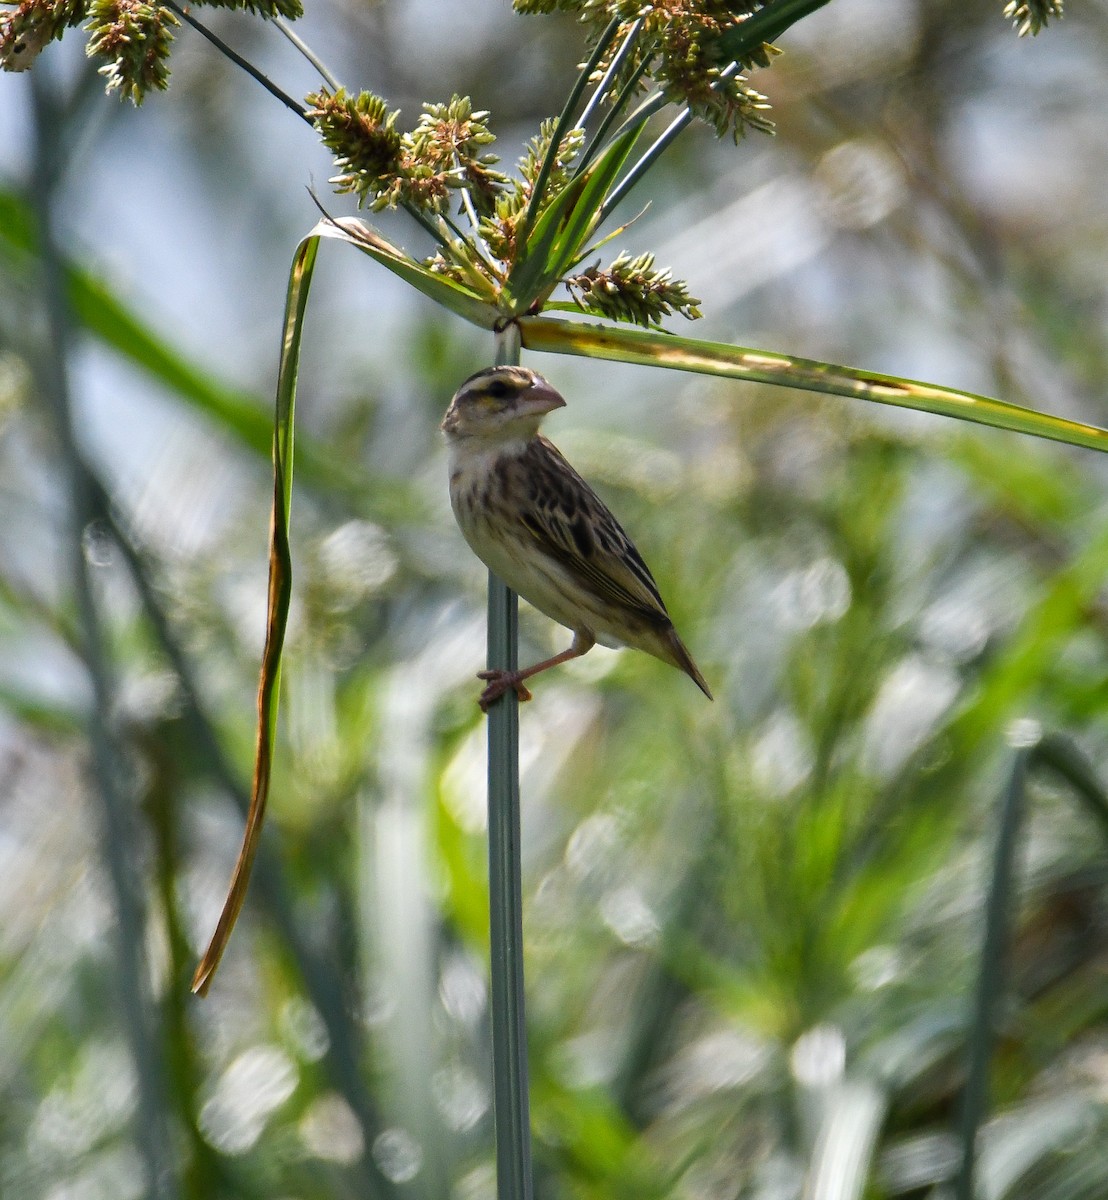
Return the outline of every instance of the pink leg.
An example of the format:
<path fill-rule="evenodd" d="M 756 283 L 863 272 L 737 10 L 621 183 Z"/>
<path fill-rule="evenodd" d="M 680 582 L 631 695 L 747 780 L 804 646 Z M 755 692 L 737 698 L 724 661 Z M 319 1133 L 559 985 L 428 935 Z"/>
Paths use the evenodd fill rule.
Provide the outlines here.
<path fill-rule="evenodd" d="M 590 634 L 577 632 L 570 648 L 552 657 L 524 669 L 515 671 L 489 670 L 477 673 L 479 678 L 490 682 L 477 701 L 485 713 L 493 703 L 509 691 L 514 690 L 520 702 L 529 701 L 532 697 L 531 693 L 524 685 L 524 680 L 548 669 L 583 655 L 596 643 Z"/>

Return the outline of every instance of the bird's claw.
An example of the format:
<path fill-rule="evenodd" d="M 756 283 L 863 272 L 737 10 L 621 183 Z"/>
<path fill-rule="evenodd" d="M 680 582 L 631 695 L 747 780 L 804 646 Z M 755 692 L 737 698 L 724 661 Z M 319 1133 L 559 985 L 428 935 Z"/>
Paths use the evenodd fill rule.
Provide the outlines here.
<path fill-rule="evenodd" d="M 483 712 L 487 712 L 492 704 L 510 690 L 514 690 L 520 702 L 532 700 L 532 694 L 524 684 L 519 672 L 499 670 L 478 671 L 478 678 L 488 681 L 488 685 L 481 694 L 478 700 L 479 705 Z"/>

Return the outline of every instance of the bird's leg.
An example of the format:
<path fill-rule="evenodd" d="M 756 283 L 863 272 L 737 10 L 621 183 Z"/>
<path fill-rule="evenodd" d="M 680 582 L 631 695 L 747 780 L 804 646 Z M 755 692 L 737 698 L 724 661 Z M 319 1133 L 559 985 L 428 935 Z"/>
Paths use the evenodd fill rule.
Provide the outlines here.
<path fill-rule="evenodd" d="M 589 633 L 577 632 L 569 649 L 522 670 L 511 671 L 501 670 L 486 670 L 478 673 L 478 678 L 489 682 L 477 701 L 485 713 L 493 703 L 510 690 L 514 690 L 522 703 L 532 698 L 531 692 L 523 685 L 525 680 L 543 671 L 583 655 L 594 646 L 595 640 Z"/>

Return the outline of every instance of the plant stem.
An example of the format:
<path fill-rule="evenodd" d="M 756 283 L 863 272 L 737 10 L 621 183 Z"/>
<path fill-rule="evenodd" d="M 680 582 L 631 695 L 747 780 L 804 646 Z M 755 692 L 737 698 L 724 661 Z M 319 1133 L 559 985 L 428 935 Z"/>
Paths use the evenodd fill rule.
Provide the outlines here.
<path fill-rule="evenodd" d="M 604 75 L 598 83 L 579 120 L 580 127 L 585 128 L 610 87 L 631 50 L 642 25 L 642 17 L 631 24 L 620 47 L 613 57 L 611 62 Z M 644 55 L 642 65 L 644 70 L 649 61 L 649 55 Z M 637 76 L 641 78 L 641 71 L 636 71 Z M 620 90 L 622 96 L 626 89 Z"/>
<path fill-rule="evenodd" d="M 1098 824 L 1103 834 L 1108 838 L 1108 796 L 1088 762 L 1069 739 L 1057 734 L 1044 736 L 1036 749 L 1036 764 L 1057 776 L 1067 783 L 1092 817 Z"/>
<path fill-rule="evenodd" d="M 574 171 L 575 176 L 586 168 L 600 148 L 609 129 L 622 112 L 631 98 L 639 82 L 650 66 L 649 56 L 645 56 L 630 76 L 601 122 L 590 142 L 584 151 Z"/>
<path fill-rule="evenodd" d="M 334 91 L 338 91 L 342 86 L 334 75 L 314 52 L 296 33 L 282 17 L 275 16 L 270 18 L 271 22 L 317 71 L 330 88 Z"/>
<path fill-rule="evenodd" d="M 562 139 L 571 126 L 573 116 L 590 76 L 618 32 L 621 22 L 617 16 L 609 24 L 601 35 L 588 61 L 581 69 L 559 117 L 538 174 L 518 236 L 521 244 L 525 242 L 527 233 L 538 215 L 551 171 L 557 158 Z"/>
<path fill-rule="evenodd" d="M 968 1060 L 960 1123 L 961 1163 L 955 1185 L 954 1200 L 973 1200 L 977 1136 L 988 1112 L 989 1070 L 995 1034 L 997 1007 L 1006 990 L 1005 959 L 1007 955 L 1015 864 L 1019 832 L 1023 820 L 1028 777 L 1034 772 L 1046 770 L 1065 781 L 1108 837 L 1108 795 L 1079 751 L 1067 738 L 1035 731 L 1016 752 L 1001 807 L 985 916 L 985 928 L 968 1043 Z"/>
<path fill-rule="evenodd" d="M 612 191 L 603 205 L 598 223 L 602 223 L 616 206 L 631 190 L 655 163 L 661 155 L 676 138 L 693 120 L 693 113 L 686 107 L 671 123 L 643 154 L 628 173 Z M 739 69 L 738 63 L 733 62 L 722 71 L 719 78 L 721 82 L 734 75 Z"/>
<path fill-rule="evenodd" d="M 474 235 L 472 242 L 452 218 L 448 212 L 441 212 L 436 214 L 443 223 L 455 236 L 458 242 L 464 247 L 471 245 L 480 252 L 482 243 L 479 231 L 479 221 L 474 210 L 466 189 L 461 189 L 463 204 L 473 227 Z"/>
<path fill-rule="evenodd" d="M 165 6 L 171 10 L 208 40 L 231 61 L 241 68 L 288 108 L 310 124 L 312 123 L 304 107 L 290 97 L 265 75 L 235 51 L 226 43 L 173 0 L 162 0 Z"/>
<path fill-rule="evenodd" d="M 955 1188 L 955 1200 L 973 1200 L 977 1134 L 986 1112 L 988 1101 L 988 1079 L 997 1005 L 1005 990 L 1004 967 L 1017 840 L 1023 813 L 1027 778 L 1034 747 L 1017 750 L 1003 798 L 986 907 L 984 932 L 969 1040 L 967 1071 L 960 1121 L 961 1165 Z"/>
<path fill-rule="evenodd" d="M 640 125 L 672 102 L 664 91 L 657 90 L 644 98 L 613 134 L 613 140 L 632 128 Z"/>
<path fill-rule="evenodd" d="M 494 1103 L 498 1200 L 529 1200 L 533 1196 L 524 993 L 518 740 L 518 699 L 511 689 L 488 710 L 488 827 L 490 903 L 490 950 Z M 518 663 L 518 604 L 516 595 L 490 571 L 488 603 L 488 669 L 515 670 Z M 518 327 L 513 323 L 497 334 L 496 364 L 518 364 L 520 343 Z"/>

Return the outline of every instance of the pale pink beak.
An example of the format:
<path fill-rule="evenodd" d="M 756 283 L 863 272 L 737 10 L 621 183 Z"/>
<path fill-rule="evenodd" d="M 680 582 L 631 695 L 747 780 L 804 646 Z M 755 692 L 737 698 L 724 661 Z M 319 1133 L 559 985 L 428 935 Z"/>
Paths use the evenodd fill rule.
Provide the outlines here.
<path fill-rule="evenodd" d="M 540 416 L 566 405 L 564 398 L 542 377 L 535 375 L 535 381 L 526 391 L 521 394 L 517 409 L 519 414 Z"/>

